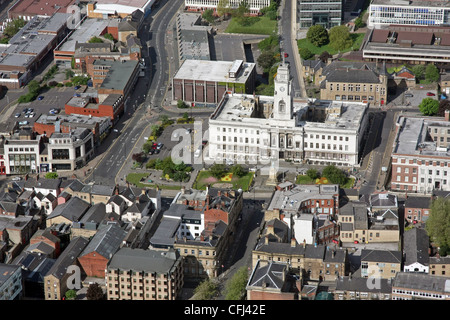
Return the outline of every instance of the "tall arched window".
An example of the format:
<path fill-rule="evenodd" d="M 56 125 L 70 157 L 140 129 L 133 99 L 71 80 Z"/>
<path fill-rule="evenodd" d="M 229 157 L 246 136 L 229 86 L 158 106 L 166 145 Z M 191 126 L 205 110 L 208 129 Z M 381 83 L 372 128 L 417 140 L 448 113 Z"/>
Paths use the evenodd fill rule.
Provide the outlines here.
<path fill-rule="evenodd" d="M 284 100 L 281 100 L 279 103 L 279 113 L 285 113 L 286 109 L 285 111 L 286 107 L 286 102 L 285 104 Z"/>

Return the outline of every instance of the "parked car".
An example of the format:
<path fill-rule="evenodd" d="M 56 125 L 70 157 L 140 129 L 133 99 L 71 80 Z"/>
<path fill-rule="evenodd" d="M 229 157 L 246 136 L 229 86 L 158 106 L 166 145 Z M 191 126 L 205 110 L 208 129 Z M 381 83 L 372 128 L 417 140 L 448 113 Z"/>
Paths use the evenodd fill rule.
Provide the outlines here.
<path fill-rule="evenodd" d="M 21 121 L 20 120 L 19 125 L 26 125 L 30 122 L 26 121 Z"/>
<path fill-rule="evenodd" d="M 425 95 L 430 96 L 435 96 L 435 94 L 431 92 L 427 92 L 427 94 Z"/>
<path fill-rule="evenodd" d="M 76 90 L 77 90 L 82 86 L 78 85 L 73 88 Z"/>
<path fill-rule="evenodd" d="M 165 145 L 162 143 L 158 143 L 156 148 L 159 150 L 163 148 L 162 147 Z"/>
<path fill-rule="evenodd" d="M 43 100 L 44 98 L 44 96 L 40 96 L 39 95 L 38 100 Z"/>
<path fill-rule="evenodd" d="M 21 113 L 16 113 L 15 116 L 17 118 L 19 118 L 21 115 Z"/>
<path fill-rule="evenodd" d="M 288 58 L 289 54 L 288 56 L 288 53 L 284 53 L 284 57 L 287 58 Z"/>
<path fill-rule="evenodd" d="M 408 92 L 403 95 L 406 97 L 413 97 L 413 94 L 409 92 Z"/>

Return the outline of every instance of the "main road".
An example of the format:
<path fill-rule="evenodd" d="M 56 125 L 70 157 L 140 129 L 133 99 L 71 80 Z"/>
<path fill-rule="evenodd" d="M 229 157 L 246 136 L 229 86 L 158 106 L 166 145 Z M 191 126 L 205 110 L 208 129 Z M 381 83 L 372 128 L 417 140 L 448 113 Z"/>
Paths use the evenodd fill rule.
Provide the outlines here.
<path fill-rule="evenodd" d="M 123 166 L 129 163 L 132 154 L 140 151 L 134 149 L 136 142 L 143 137 L 143 132 L 156 120 L 158 116 L 149 116 L 150 107 L 155 111 L 162 110 L 161 106 L 169 80 L 169 56 L 166 48 L 165 37 L 172 19 L 182 4 L 184 0 L 162 0 L 158 8 L 151 13 L 145 20 L 138 36 L 143 44 L 142 55 L 146 63 L 146 73 L 144 77 L 139 78 L 131 97 L 125 102 L 125 113 L 115 126 L 115 130 L 107 138 L 97 150 L 96 156 L 100 158 L 97 163 L 87 168 L 86 175 L 83 180 L 87 182 L 95 181 L 96 184 L 102 184 L 113 185 L 124 181 L 124 177 L 118 176 Z"/>

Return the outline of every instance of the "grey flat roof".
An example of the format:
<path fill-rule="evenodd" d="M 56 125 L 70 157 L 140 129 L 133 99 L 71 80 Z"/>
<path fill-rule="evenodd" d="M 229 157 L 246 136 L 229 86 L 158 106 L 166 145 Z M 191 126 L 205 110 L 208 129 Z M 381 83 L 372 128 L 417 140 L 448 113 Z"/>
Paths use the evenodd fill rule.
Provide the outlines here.
<path fill-rule="evenodd" d="M 438 119 L 434 119 L 423 117 L 400 117 L 398 121 L 400 125 L 401 130 L 399 130 L 397 142 L 393 149 L 393 154 L 422 155 L 427 156 L 450 157 L 450 151 L 446 149 L 439 149 L 434 141 L 430 141 L 426 140 L 428 134 L 427 127 L 432 124 L 436 126 L 439 121 Z M 448 122 L 442 121 L 443 126 L 448 126 Z"/>
<path fill-rule="evenodd" d="M 174 76 L 174 79 L 190 79 L 202 81 L 224 82 L 233 83 L 245 83 L 247 80 L 251 72 L 255 67 L 256 63 L 243 62 L 241 70 L 236 78 L 230 78 L 228 74 L 235 61 L 218 61 L 196 60 L 185 60 Z"/>
<path fill-rule="evenodd" d="M 58 51 L 64 51 L 75 52 L 76 43 L 83 43 L 88 42 L 91 38 L 95 36 L 99 36 L 102 32 L 108 25 L 108 19 L 94 19 L 86 18 L 65 41 L 62 45 L 57 48 Z"/>
<path fill-rule="evenodd" d="M 125 87 L 139 62 L 135 60 L 114 61 L 96 60 L 93 65 L 100 65 L 111 66 L 108 72 L 106 77 L 103 81 L 100 87 L 102 88 L 109 89 L 123 90 Z"/>
<path fill-rule="evenodd" d="M 117 252 L 112 257 L 108 264 L 108 269 L 117 269 L 126 270 L 143 271 L 161 273 L 169 273 L 179 261 L 179 254 L 175 251 L 160 251 L 154 250 L 134 249 L 123 247 Z"/>

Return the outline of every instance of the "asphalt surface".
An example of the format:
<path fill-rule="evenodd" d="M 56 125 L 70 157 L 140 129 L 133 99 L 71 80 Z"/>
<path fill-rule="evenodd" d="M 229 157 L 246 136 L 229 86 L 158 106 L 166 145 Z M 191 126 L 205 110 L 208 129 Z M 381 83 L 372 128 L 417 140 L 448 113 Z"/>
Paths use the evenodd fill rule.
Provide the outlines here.
<path fill-rule="evenodd" d="M 132 95 L 127 101 L 125 113 L 115 127 L 118 131 L 112 133 L 97 151 L 97 155 L 103 155 L 100 161 L 93 167 L 89 167 L 86 172 L 85 182 L 94 181 L 98 184 L 108 184 L 125 183 L 125 175 L 121 175 L 122 168 L 130 162 L 133 154 L 142 151 L 138 142 L 142 141 L 143 137 L 149 135 L 151 127 L 157 120 L 163 109 L 161 107 L 169 77 L 168 69 L 170 65 L 165 45 L 165 37 L 171 20 L 183 2 L 182 0 L 175 1 L 166 1 L 160 4 L 158 8 L 149 15 L 141 28 L 139 36 L 143 45 L 142 53 L 147 66 L 145 77 L 139 78 Z M 153 115 L 149 111 L 154 111 Z"/>

